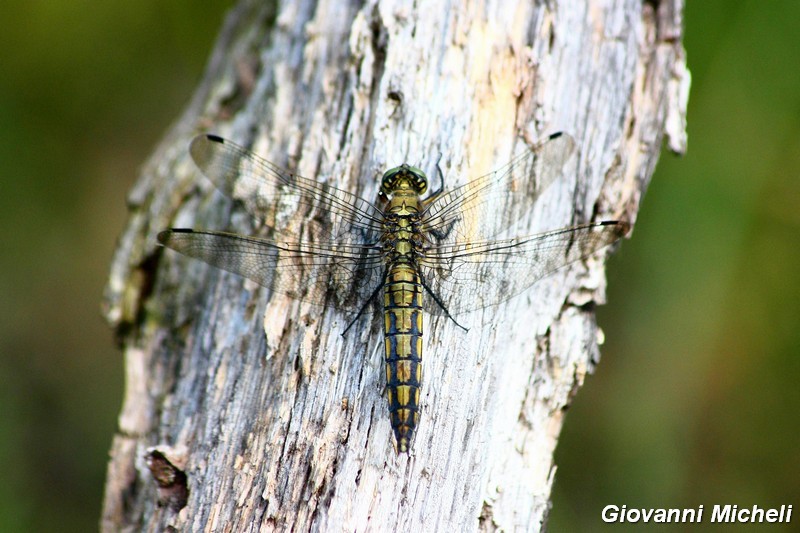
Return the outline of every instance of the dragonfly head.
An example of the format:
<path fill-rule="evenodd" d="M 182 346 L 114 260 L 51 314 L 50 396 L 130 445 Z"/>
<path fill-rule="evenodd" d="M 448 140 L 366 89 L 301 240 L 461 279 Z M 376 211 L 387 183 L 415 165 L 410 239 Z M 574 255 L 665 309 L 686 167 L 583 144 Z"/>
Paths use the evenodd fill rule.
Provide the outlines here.
<path fill-rule="evenodd" d="M 392 195 L 399 191 L 412 191 L 419 195 L 424 194 L 428 186 L 428 181 L 426 175 L 421 169 L 404 163 L 403 165 L 393 168 L 384 173 L 381 184 L 381 193 L 386 196 Z"/>

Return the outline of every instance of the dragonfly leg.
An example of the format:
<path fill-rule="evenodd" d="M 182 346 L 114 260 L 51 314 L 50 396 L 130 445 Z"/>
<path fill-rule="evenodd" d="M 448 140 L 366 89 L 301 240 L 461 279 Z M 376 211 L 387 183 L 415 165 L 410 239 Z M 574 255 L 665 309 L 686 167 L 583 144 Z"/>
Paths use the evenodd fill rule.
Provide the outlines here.
<path fill-rule="evenodd" d="M 465 332 L 470 330 L 462 325 L 452 316 L 447 308 L 440 298 L 434 292 L 428 285 L 423 277 L 421 272 L 419 272 L 420 281 L 422 285 L 426 291 L 433 299 L 436 303 L 444 312 L 447 317 L 452 320 L 454 324 L 465 331 Z"/>
<path fill-rule="evenodd" d="M 380 292 L 384 288 L 384 283 L 379 283 L 373 292 L 370 296 L 364 303 L 354 318 L 349 323 L 341 334 L 343 338 L 349 330 L 356 322 L 359 319 L 366 309 L 375 298 L 377 298 Z M 381 279 L 386 279 L 386 272 Z"/>
<path fill-rule="evenodd" d="M 439 176 L 440 182 L 439 188 L 432 192 L 430 194 L 427 201 L 431 201 L 442 194 L 444 190 L 444 176 L 440 164 L 442 158 L 442 154 L 440 153 L 436 163 L 437 172 Z"/>

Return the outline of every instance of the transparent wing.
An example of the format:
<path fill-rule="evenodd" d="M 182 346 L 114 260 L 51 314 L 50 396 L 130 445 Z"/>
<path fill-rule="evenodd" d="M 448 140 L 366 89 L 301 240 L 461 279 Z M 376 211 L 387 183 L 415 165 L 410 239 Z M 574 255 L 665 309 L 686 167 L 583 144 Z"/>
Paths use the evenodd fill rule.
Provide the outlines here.
<path fill-rule="evenodd" d="M 220 232 L 198 231 L 187 229 L 172 229 L 159 232 L 158 239 L 160 243 L 188 256 L 200 259 L 211 265 L 245 277 L 273 290 L 296 299 L 320 305 L 331 304 L 343 310 L 359 310 L 382 280 L 383 268 L 379 248 L 335 243 L 290 243 Z"/>
<path fill-rule="evenodd" d="M 545 276 L 614 242 L 627 232 L 628 224 L 614 221 L 583 225 L 535 235 L 516 237 L 526 226 L 533 205 L 550 184 L 565 176 L 574 176 L 577 171 L 576 145 L 571 136 L 557 132 L 516 156 L 504 167 L 475 179 L 460 187 L 432 198 L 427 203 L 422 220 L 423 231 L 428 239 L 424 255 L 419 261 L 420 271 L 428 287 L 438 300 L 429 297 L 425 307 L 430 313 L 457 316 L 462 313 L 496 305 L 523 291 Z"/>
<path fill-rule="evenodd" d="M 442 245 L 493 239 L 504 233 L 508 236 L 512 236 L 525 227 L 525 218 L 530 212 L 530 208 L 549 185 L 563 176 L 575 175 L 577 168 L 576 146 L 572 136 L 557 132 L 535 146 L 514 157 L 509 163 L 495 171 L 477 178 L 462 186 L 428 200 L 423 216 L 424 228 L 431 238 Z"/>
<path fill-rule="evenodd" d="M 598 250 L 615 242 L 629 231 L 629 223 L 617 221 L 607 221 L 511 239 L 463 243 L 431 247 L 419 261 L 420 270 L 427 286 L 440 300 L 451 316 L 496 305 L 525 290 L 539 280 L 564 266 L 589 256 Z M 428 298 L 426 311 L 439 315 L 447 313 L 432 298 Z"/>
<path fill-rule="evenodd" d="M 242 201 L 248 212 L 264 221 L 268 226 L 277 230 L 280 239 L 302 240 L 296 230 L 297 225 L 289 223 L 288 218 L 299 215 L 306 219 L 312 218 L 320 222 L 323 240 L 355 242 L 375 242 L 379 237 L 377 233 L 383 220 L 382 211 L 370 203 L 348 192 L 310 179 L 304 178 L 277 166 L 249 151 L 229 141 L 213 135 L 200 135 L 193 140 L 189 151 L 195 163 L 220 191 L 231 198 Z"/>
<path fill-rule="evenodd" d="M 524 237 L 491 241 L 482 241 L 432 246 L 420 260 L 420 270 L 428 287 L 437 297 L 451 316 L 457 316 L 462 313 L 496 305 L 523 291 L 539 280 L 566 265 L 587 257 L 598 250 L 613 243 L 626 234 L 629 228 L 627 223 L 617 220 L 590 224 Z M 446 314 L 444 309 L 432 298 L 428 298 L 426 310 L 434 314 Z"/>
<path fill-rule="evenodd" d="M 350 193 L 294 174 L 229 141 L 213 135 L 200 135 L 190 144 L 190 153 L 197 166 L 224 195 L 242 202 L 249 213 L 263 220 L 270 229 L 269 238 L 250 237 L 225 232 L 173 229 L 161 232 L 157 237 L 161 244 L 214 266 L 243 276 L 290 297 L 320 305 L 331 304 L 345 310 L 359 309 L 382 281 L 383 269 L 379 246 L 383 215 L 378 208 Z"/>

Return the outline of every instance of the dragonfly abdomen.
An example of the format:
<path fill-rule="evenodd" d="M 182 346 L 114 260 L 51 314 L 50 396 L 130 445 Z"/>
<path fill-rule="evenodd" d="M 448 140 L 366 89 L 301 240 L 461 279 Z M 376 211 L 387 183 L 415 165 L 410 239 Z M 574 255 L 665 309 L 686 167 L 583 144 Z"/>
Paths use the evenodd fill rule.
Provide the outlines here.
<path fill-rule="evenodd" d="M 391 424 L 395 435 L 398 452 L 409 452 L 410 442 L 419 419 L 419 393 L 422 374 L 422 336 L 423 332 L 422 303 L 422 287 L 418 273 L 411 264 L 402 263 L 392 266 L 389 270 L 384 288 L 384 322 L 386 381 Z"/>

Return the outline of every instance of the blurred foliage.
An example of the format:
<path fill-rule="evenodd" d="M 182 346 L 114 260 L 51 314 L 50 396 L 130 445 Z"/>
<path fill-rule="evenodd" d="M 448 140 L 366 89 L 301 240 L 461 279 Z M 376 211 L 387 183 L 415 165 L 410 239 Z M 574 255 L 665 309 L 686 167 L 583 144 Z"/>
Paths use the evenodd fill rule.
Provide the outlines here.
<path fill-rule="evenodd" d="M 0 159 L 3 171 L 0 201 L 3 252 L 0 256 L 0 407 L 0 420 L 0 531 L 88 531 L 97 530 L 108 454 L 122 395 L 123 361 L 98 310 L 115 240 L 126 219 L 125 196 L 137 176 L 139 168 L 170 122 L 177 118 L 196 86 L 224 13 L 233 2 L 168 1 L 106 2 L 36 0 L 0 3 L 0 20 L 5 21 L 0 36 Z"/>
<path fill-rule="evenodd" d="M 589 531 L 598 529 L 603 506 L 613 504 L 635 507 L 707 507 L 725 503 L 766 507 L 800 503 L 800 317 L 800 80 L 798 75 L 800 3 L 793 0 L 771 2 L 707 0 L 687 3 L 685 45 L 693 78 L 688 112 L 689 150 L 683 159 L 664 152 L 641 209 L 632 240 L 625 243 L 609 269 L 609 304 L 598 312 L 606 337 L 602 362 L 573 402 L 556 456 L 558 466 L 551 531 Z M 613 524 L 613 531 L 660 530 L 638 524 Z M 785 531 L 775 524 L 770 530 Z"/>
<path fill-rule="evenodd" d="M 632 240 L 626 241 L 610 269 L 609 305 L 599 310 L 607 341 L 599 369 L 577 396 L 557 452 L 558 471 L 551 531 L 597 530 L 603 505 L 692 507 L 722 503 L 770 506 L 796 502 L 800 489 L 800 390 L 795 382 L 800 373 L 800 213 L 800 79 L 798 75 L 800 3 L 793 0 L 770 2 L 708 0 L 687 5 L 685 44 L 693 80 L 689 111 L 690 152 L 682 160 L 665 153 L 642 206 Z M 125 222 L 125 197 L 150 149 L 192 95 L 225 10 L 233 2 L 145 1 L 130 3 L 35 1 L 0 4 L 0 20 L 8 21 L 0 34 L 0 159 L 4 173 L 0 207 L 4 249 L 0 259 L 0 409 L 0 468 L 5 482 L 0 487 L 0 531 L 85 531 L 97 528 L 107 456 L 122 392 L 122 358 L 97 310 L 115 239 Z M 642 530 L 614 525 L 615 531 Z"/>

